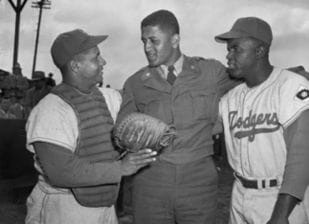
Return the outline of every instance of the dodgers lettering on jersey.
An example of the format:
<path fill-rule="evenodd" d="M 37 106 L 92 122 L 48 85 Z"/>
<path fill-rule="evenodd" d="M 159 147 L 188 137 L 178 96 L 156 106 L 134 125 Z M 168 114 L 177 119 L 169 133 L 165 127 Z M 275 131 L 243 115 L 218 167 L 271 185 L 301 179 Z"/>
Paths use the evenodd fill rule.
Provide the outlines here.
<path fill-rule="evenodd" d="M 250 142 L 254 141 L 255 137 L 256 134 L 263 133 L 273 132 L 279 129 L 280 127 L 277 114 L 276 112 L 270 113 L 261 113 L 257 114 L 255 113 L 253 114 L 251 109 L 248 116 L 243 118 L 242 116 L 239 116 L 238 111 L 233 111 L 229 112 L 229 121 L 230 131 L 233 132 L 233 128 L 239 130 L 235 132 L 234 136 L 237 138 L 243 138 L 248 137 L 248 141 Z M 265 126 L 266 124 L 266 127 L 262 127 Z"/>
<path fill-rule="evenodd" d="M 287 152 L 283 134 L 284 128 L 288 127 L 303 111 L 309 108 L 309 82 L 304 78 L 296 74 L 275 67 L 270 77 L 258 86 L 250 88 L 244 83 L 238 86 L 226 94 L 220 101 L 220 114 L 224 125 L 225 139 L 227 150 L 228 159 L 232 168 L 241 175 L 248 178 L 281 178 L 283 174 L 285 165 Z"/>

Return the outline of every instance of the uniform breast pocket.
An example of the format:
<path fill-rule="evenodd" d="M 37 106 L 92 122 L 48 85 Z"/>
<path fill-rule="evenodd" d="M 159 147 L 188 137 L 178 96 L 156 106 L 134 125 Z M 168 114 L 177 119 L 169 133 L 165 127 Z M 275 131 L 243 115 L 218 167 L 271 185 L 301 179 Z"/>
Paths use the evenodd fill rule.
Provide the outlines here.
<path fill-rule="evenodd" d="M 161 103 L 159 99 L 154 99 L 147 101 L 145 104 L 145 113 L 150 114 L 148 115 L 153 115 L 157 113 Z"/>
<path fill-rule="evenodd" d="M 148 98 L 150 99 L 145 99 L 139 102 L 138 101 L 137 107 L 139 112 L 145 113 L 151 115 L 153 115 L 153 113 L 156 113 L 156 107 L 157 109 L 160 103 L 160 100 L 158 99 L 152 99 Z"/>
<path fill-rule="evenodd" d="M 172 120 L 170 110 L 170 102 L 166 99 L 154 98 L 156 99 L 150 99 L 146 101 L 145 101 L 138 106 L 139 108 L 143 108 L 142 112 L 151 116 L 158 118 L 167 123 L 170 123 Z"/>
<path fill-rule="evenodd" d="M 190 95 L 192 99 L 192 112 L 194 119 L 200 120 L 209 119 L 214 120 L 217 118 L 218 110 L 218 100 L 217 95 L 215 92 L 211 91 L 200 90 L 198 91 L 194 91 L 190 93 Z"/>

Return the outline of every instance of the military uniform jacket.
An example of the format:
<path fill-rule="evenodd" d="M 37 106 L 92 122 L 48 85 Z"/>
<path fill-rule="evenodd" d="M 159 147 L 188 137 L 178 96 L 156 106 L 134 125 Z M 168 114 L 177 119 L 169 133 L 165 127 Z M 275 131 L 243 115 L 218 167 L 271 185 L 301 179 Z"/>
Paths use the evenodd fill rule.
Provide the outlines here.
<path fill-rule="evenodd" d="M 197 57 L 190 57 L 184 56 L 182 71 L 178 76 L 172 87 L 162 76 L 160 67 L 145 67 L 133 75 L 125 82 L 123 90 L 123 101 L 118 118 L 119 120 L 124 116 L 132 112 L 141 112 L 157 118 L 175 127 L 177 132 L 177 136 L 172 145 L 162 151 L 160 159 L 176 164 L 182 164 L 200 159 L 213 153 L 212 143 L 212 130 L 217 119 L 219 98 L 228 90 L 235 86 L 237 82 L 230 79 L 225 71 L 225 67 L 218 61 L 211 59 L 205 59 Z"/>

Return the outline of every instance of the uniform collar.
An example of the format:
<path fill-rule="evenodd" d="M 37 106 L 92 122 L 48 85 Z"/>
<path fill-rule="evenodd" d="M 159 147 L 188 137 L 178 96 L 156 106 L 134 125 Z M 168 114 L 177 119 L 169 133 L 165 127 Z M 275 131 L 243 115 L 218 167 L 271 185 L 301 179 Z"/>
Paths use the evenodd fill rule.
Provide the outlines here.
<path fill-rule="evenodd" d="M 149 67 L 141 77 L 141 79 L 145 86 L 156 89 L 163 92 L 170 92 L 171 90 L 171 86 L 164 80 L 163 75 L 164 75 L 162 70 L 159 65 L 159 67 Z"/>
<path fill-rule="evenodd" d="M 171 92 L 172 88 L 166 81 L 164 77 L 164 74 L 162 69 L 161 66 L 155 67 L 150 67 L 146 66 L 148 67 L 143 68 L 143 73 L 141 76 L 141 80 L 145 86 L 164 92 Z M 182 65 L 181 71 L 182 73 L 180 75 L 182 80 L 181 83 L 185 83 L 193 78 L 197 77 L 202 74 L 198 65 L 197 64 L 195 59 L 182 55 L 182 59 L 177 61 L 178 66 Z M 180 84 L 180 83 L 175 82 L 174 86 L 176 86 Z"/>
<path fill-rule="evenodd" d="M 178 60 L 174 63 L 174 68 L 175 68 L 174 72 L 175 76 L 178 76 L 182 71 L 183 64 L 184 60 L 184 56 L 182 53 Z M 162 77 L 166 79 L 168 72 L 168 66 L 164 65 L 161 65 L 160 68 L 161 69 L 164 76 L 165 77 Z"/>

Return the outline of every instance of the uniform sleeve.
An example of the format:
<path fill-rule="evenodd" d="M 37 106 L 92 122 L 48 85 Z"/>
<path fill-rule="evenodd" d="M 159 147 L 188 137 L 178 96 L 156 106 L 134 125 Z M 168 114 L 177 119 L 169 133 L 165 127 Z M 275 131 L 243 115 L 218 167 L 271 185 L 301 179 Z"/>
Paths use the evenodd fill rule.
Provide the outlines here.
<path fill-rule="evenodd" d="M 116 90 L 109 88 L 99 88 L 101 92 L 102 92 L 109 110 L 114 121 L 115 123 L 116 119 L 116 118 L 120 109 L 121 104 L 122 100 L 121 94 Z"/>
<path fill-rule="evenodd" d="M 34 146 L 40 166 L 43 170 L 45 175 L 49 181 L 53 186 L 69 188 L 102 185 L 100 184 L 116 183 L 120 182 L 121 176 L 121 172 L 120 161 L 106 162 L 91 163 L 84 159 L 77 157 L 74 153 L 67 149 L 60 146 L 48 143 L 40 142 L 35 142 Z"/>
<path fill-rule="evenodd" d="M 279 97 L 279 110 L 278 114 L 279 122 L 284 126 L 282 127 L 287 127 L 297 119 L 301 112 L 309 108 L 309 81 L 303 77 L 287 71 L 283 71 L 291 74 L 287 74 L 287 78 L 282 85 L 278 93 Z M 285 74 L 280 74 L 283 75 Z"/>
<path fill-rule="evenodd" d="M 223 126 L 222 111 L 222 97 L 221 100 L 219 102 L 219 107 L 218 116 L 214 126 L 212 134 L 215 135 L 223 132 Z"/>
<path fill-rule="evenodd" d="M 122 102 L 119 113 L 117 119 L 117 120 L 121 120 L 124 116 L 130 113 L 138 111 L 138 109 L 137 109 L 134 97 L 133 89 L 131 85 L 132 80 L 129 78 L 125 83 L 122 92 Z"/>
<path fill-rule="evenodd" d="M 60 187 L 73 187 L 92 186 L 100 184 L 119 182 L 121 177 L 119 162 L 101 163 L 90 163 L 83 159 L 78 158 L 74 153 L 78 136 L 77 119 L 74 112 L 70 106 L 57 96 L 51 94 L 45 98 L 35 107 L 31 113 L 26 127 L 27 133 L 27 147 L 31 152 L 36 153 L 36 161 L 44 174 L 52 185 Z"/>
<path fill-rule="evenodd" d="M 27 138 L 27 148 L 34 153 L 32 143 L 39 141 L 55 144 L 74 151 L 76 147 L 76 139 L 78 138 L 77 119 L 74 112 L 71 107 L 67 104 L 60 98 L 54 94 L 50 94 L 45 98 L 32 110 L 27 122 L 26 126 Z"/>
<path fill-rule="evenodd" d="M 309 147 L 308 149 L 309 141 L 309 110 L 305 110 L 292 124 L 285 128 L 284 132 L 285 140 L 287 148 L 287 159 L 284 172 L 283 181 L 280 193 L 284 194 L 288 194 L 293 196 L 301 200 L 303 199 L 305 190 L 309 184 L 309 177 L 308 173 L 309 167 Z"/>

